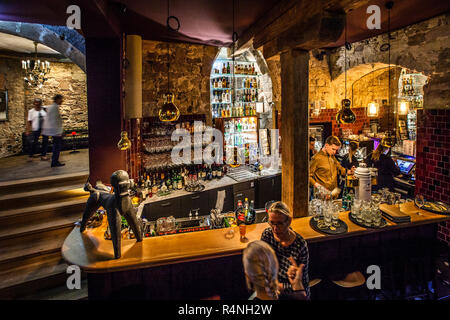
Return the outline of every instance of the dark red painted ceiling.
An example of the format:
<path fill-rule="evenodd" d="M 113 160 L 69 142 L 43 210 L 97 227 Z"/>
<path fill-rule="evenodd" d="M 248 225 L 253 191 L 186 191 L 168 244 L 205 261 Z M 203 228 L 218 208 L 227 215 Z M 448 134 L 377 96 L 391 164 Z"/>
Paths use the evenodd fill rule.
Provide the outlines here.
<path fill-rule="evenodd" d="M 79 4 L 82 14 L 82 34 L 91 37 L 111 36 L 114 29 L 117 35 L 119 30 L 128 34 L 140 34 L 144 39 L 170 41 L 178 41 L 216 45 L 230 45 L 233 28 L 232 9 L 233 0 L 170 0 L 170 14 L 179 18 L 181 25 L 179 32 L 171 32 L 166 29 L 167 9 L 167 0 L 122 0 L 118 1 L 92 0 L 0 0 L 0 20 L 27 22 L 55 25 L 64 25 L 67 17 L 66 8 L 72 4 Z M 386 32 L 387 28 L 387 12 L 384 6 L 384 0 L 370 0 L 368 3 L 350 12 L 348 16 L 348 38 L 350 42 L 359 41 Z M 391 12 L 391 23 L 392 29 L 400 28 L 432 17 L 450 11 L 450 1 L 440 0 L 397 0 Z M 235 0 L 235 29 L 240 35 L 281 0 Z M 378 4 L 382 9 L 382 30 L 368 30 L 366 26 L 367 15 L 366 10 L 369 4 Z M 343 34 L 340 39 L 334 43 L 329 43 L 328 48 L 342 45 L 344 40 Z"/>

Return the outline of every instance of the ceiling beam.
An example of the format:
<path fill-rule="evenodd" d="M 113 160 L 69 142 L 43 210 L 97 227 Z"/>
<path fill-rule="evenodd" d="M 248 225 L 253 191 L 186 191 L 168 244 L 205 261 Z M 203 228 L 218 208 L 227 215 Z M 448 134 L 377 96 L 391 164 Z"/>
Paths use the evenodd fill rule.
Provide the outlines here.
<path fill-rule="evenodd" d="M 344 29 L 345 23 L 345 13 L 342 11 L 332 12 L 327 10 L 311 16 L 306 20 L 290 27 L 290 28 L 280 34 L 277 38 L 265 43 L 255 41 L 255 45 L 258 47 L 263 47 L 263 54 L 266 59 L 268 59 L 275 55 L 293 48 L 298 48 L 309 51 L 316 48 L 320 48 L 331 42 L 336 41 L 340 36 Z"/>
<path fill-rule="evenodd" d="M 368 0 L 319 0 L 315 1 L 301 0 L 285 0 L 275 6 L 254 24 L 240 35 L 237 44 L 237 50 L 248 43 L 249 41 L 253 41 L 254 48 L 259 48 L 263 46 L 267 46 L 273 49 L 280 47 L 284 48 L 288 44 L 293 48 L 297 47 L 307 50 L 324 46 L 328 43 L 337 40 L 343 28 L 340 28 L 342 22 L 342 18 L 348 10 L 351 10 L 363 5 L 367 4 Z M 315 40 L 311 37 L 314 35 L 323 37 Z M 338 30 L 326 29 L 339 27 Z M 289 40 L 291 36 L 296 40 Z M 337 33 L 338 37 L 334 39 Z"/>

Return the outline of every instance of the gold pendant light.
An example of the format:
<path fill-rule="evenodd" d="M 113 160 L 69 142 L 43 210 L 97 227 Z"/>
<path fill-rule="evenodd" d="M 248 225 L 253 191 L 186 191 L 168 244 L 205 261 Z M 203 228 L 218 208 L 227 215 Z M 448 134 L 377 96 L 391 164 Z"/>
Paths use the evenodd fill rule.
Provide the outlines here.
<path fill-rule="evenodd" d="M 173 102 L 174 101 L 174 97 L 173 93 L 169 92 L 165 94 L 165 97 L 166 101 L 159 111 L 159 119 L 164 122 L 177 121 L 180 115 L 179 109 L 177 108 Z"/>
<path fill-rule="evenodd" d="M 166 122 L 177 121 L 180 115 L 180 111 L 174 103 L 174 94 L 170 90 L 170 47 L 168 42 L 167 46 L 168 52 L 167 60 L 168 58 L 168 71 L 167 75 L 168 81 L 168 89 L 165 95 L 165 102 L 160 109 L 158 114 L 160 121 Z M 180 27 L 179 19 L 173 16 L 170 16 L 169 11 L 169 0 L 168 0 L 167 5 L 168 5 L 167 10 L 167 14 L 168 16 L 167 21 L 167 25 L 168 29 L 174 31 L 178 31 Z M 173 28 L 170 26 L 170 22 L 171 18 L 177 22 L 177 28 Z"/>
<path fill-rule="evenodd" d="M 341 108 L 336 115 L 336 120 L 338 124 L 350 124 L 355 122 L 356 116 L 350 107 L 352 102 L 346 97 L 347 91 L 347 64 L 346 51 L 351 49 L 351 44 L 347 42 L 347 15 L 346 17 L 345 35 L 344 56 L 344 60 L 345 82 L 345 98 L 341 102 Z"/>
<path fill-rule="evenodd" d="M 119 149 L 119 150 L 123 151 L 129 149 L 131 146 L 131 142 L 128 137 L 128 135 L 126 131 L 122 131 L 121 134 L 121 138 L 118 143 L 117 145 Z"/>

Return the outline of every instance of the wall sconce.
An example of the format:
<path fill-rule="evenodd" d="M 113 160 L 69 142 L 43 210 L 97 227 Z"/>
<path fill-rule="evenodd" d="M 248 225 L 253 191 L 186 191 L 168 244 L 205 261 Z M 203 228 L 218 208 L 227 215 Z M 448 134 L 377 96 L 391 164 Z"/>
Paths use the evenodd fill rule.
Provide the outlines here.
<path fill-rule="evenodd" d="M 379 109 L 379 104 L 373 101 L 369 103 L 367 109 L 367 116 L 370 117 L 378 117 Z"/>
<path fill-rule="evenodd" d="M 401 101 L 398 106 L 398 114 L 400 115 L 404 115 L 408 114 L 409 108 L 409 102 L 407 101 Z"/>

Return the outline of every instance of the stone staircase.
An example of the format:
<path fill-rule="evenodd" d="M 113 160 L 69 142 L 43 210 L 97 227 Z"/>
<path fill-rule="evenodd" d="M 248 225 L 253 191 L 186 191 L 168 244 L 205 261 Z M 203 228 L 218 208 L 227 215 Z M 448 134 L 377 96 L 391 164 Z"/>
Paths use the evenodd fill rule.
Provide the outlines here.
<path fill-rule="evenodd" d="M 81 218 L 88 195 L 82 188 L 88 177 L 88 172 L 69 174 L 32 179 L 28 179 L 5 182 L 0 182 L 0 299 L 20 299 L 24 297 L 33 297 L 33 293 L 39 300 L 39 294 L 45 299 L 44 291 L 53 290 L 53 298 L 58 297 L 54 288 L 60 287 L 62 293 L 61 298 L 68 297 L 65 283 L 68 276 L 66 272 L 67 265 L 61 255 L 61 249 L 63 242 L 74 226 L 74 222 Z M 79 298 L 85 298 L 88 292 L 84 289 Z M 70 298 L 76 298 L 76 293 L 71 293 Z"/>

